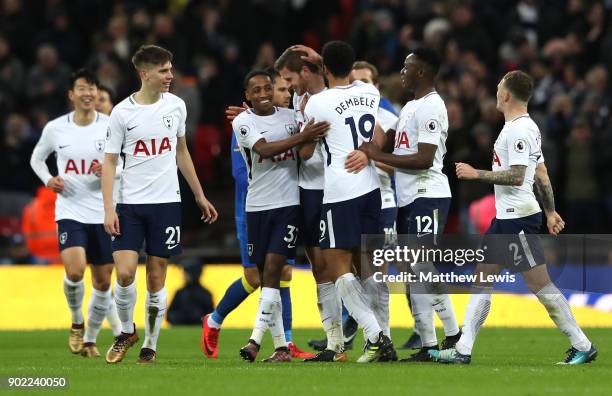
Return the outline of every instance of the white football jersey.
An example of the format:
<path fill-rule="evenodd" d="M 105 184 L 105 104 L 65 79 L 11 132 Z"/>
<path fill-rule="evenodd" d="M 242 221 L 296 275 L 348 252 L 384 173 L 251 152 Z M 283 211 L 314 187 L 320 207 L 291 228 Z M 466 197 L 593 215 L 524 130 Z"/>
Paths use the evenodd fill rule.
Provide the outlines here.
<path fill-rule="evenodd" d="M 300 203 L 299 196 L 297 155 L 297 150 L 292 148 L 271 158 L 262 158 L 252 147 L 262 138 L 269 142 L 284 140 L 299 132 L 295 119 L 295 111 L 288 109 L 275 107 L 275 113 L 269 116 L 258 116 L 250 109 L 243 112 L 233 120 L 232 125 L 242 155 L 247 165 L 249 182 L 246 204 L 246 212 L 254 212 L 296 205 Z"/>
<path fill-rule="evenodd" d="M 376 171 L 379 177 L 381 194 L 382 209 L 397 207 L 395 196 L 395 193 L 392 186 L 391 178 L 387 172 L 377 167 Z M 390 111 L 383 108 L 384 107 L 379 107 L 377 120 L 385 132 L 386 133 L 396 127 L 398 117 Z"/>
<path fill-rule="evenodd" d="M 509 219 L 525 217 L 540 212 L 541 210 L 533 191 L 533 185 L 537 163 L 543 163 L 544 159 L 541 147 L 541 134 L 538 127 L 528 114 L 525 114 L 505 123 L 494 145 L 492 171 L 499 171 L 508 170 L 513 165 L 523 165 L 527 167 L 523 184 L 518 186 L 494 185 L 496 209 L 496 219 Z"/>
<path fill-rule="evenodd" d="M 418 152 L 418 143 L 425 143 L 432 144 L 438 147 L 435 153 L 433 164 L 430 168 L 423 170 L 396 169 L 396 188 L 399 208 L 405 206 L 422 197 L 433 198 L 439 198 L 452 197 L 447 177 L 442 171 L 443 165 L 443 159 L 446 152 L 445 144 L 448 133 L 448 120 L 446 108 L 444 102 L 435 90 L 419 99 L 409 101 L 402 109 L 397 123 L 394 154 L 399 155 L 410 155 Z"/>
<path fill-rule="evenodd" d="M 171 93 L 163 93 L 157 102 L 149 105 L 143 105 L 136 102 L 133 94 L 114 107 L 111 113 L 106 139 L 107 141 L 105 153 L 124 155 L 125 166 L 121 177 L 117 202 L 127 204 L 143 204 L 181 202 L 177 170 L 176 156 L 177 138 L 185 135 L 186 107 L 184 101 Z"/>
<path fill-rule="evenodd" d="M 324 166 L 324 192 L 323 203 L 331 203 L 349 200 L 366 194 L 380 187 L 378 177 L 372 162 L 364 169 L 356 174 L 350 173 L 345 170 L 345 162 L 348 154 L 359 147 L 362 143 L 372 141 L 380 97 L 378 90 L 371 84 L 356 81 L 350 85 L 331 88 L 311 97 L 306 105 L 305 114 L 306 121 L 313 118 L 318 122 L 325 121 L 330 122 L 330 128 L 325 138 L 321 139 L 318 148 L 323 152 Z"/>
<path fill-rule="evenodd" d="M 49 122 L 44 128 L 40 139 L 34 149 L 31 159 L 31 166 L 45 186 L 53 176 L 49 172 L 45 162 L 50 154 L 55 152 L 58 171 L 58 175 L 64 180 L 65 190 L 57 196 L 55 211 L 55 220 L 69 219 L 88 224 L 100 224 L 104 222 L 104 212 L 101 188 L 101 179 L 93 173 L 92 168 L 95 164 L 102 163 L 104 158 L 105 138 L 108 125 L 109 117 L 100 113 L 96 113 L 94 121 L 86 126 L 80 126 L 74 123 L 74 112 L 70 112 Z"/>
<path fill-rule="evenodd" d="M 317 148 L 310 159 L 306 160 L 300 160 L 299 177 L 299 186 L 304 189 L 315 190 L 322 190 L 324 187 L 324 174 L 323 157 L 321 153 Z M 300 130 L 302 130 L 305 123 L 304 119 L 304 115 L 302 110 L 312 95 L 306 93 L 300 96 L 293 94 L 293 104 L 297 124 Z"/>

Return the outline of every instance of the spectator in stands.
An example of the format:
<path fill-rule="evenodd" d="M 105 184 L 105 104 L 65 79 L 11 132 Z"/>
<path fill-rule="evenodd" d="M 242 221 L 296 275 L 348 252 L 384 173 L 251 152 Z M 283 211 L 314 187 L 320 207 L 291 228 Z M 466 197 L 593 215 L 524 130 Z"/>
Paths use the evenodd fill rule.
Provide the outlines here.
<path fill-rule="evenodd" d="M 25 72 L 23 64 L 19 59 L 12 54 L 10 43 L 5 36 L 0 35 L 0 123 L 4 120 L 5 115 L 15 111 L 22 96 L 24 80 L 25 80 Z"/>
<path fill-rule="evenodd" d="M 68 89 L 70 74 L 70 69 L 63 63 L 58 58 L 57 50 L 52 45 L 44 44 L 37 49 L 37 64 L 32 67 L 29 72 L 27 84 L 27 95 L 32 107 L 36 107 L 45 110 L 51 118 L 59 115 L 67 109 L 67 98 L 65 93 Z"/>
<path fill-rule="evenodd" d="M 201 324 L 201 318 L 205 315 L 213 311 L 214 307 L 211 293 L 201 285 L 199 280 L 202 272 L 202 265 L 198 263 L 186 263 L 183 268 L 185 284 L 181 289 L 177 290 L 168 310 L 167 317 L 168 322 L 174 325 L 188 325 Z"/>

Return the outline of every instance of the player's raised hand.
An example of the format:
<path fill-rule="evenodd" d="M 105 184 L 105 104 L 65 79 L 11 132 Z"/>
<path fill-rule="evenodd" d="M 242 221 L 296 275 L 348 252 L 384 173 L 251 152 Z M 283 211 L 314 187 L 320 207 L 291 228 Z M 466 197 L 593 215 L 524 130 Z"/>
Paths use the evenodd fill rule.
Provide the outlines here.
<path fill-rule="evenodd" d="M 109 235 L 114 236 L 120 235 L 120 229 L 119 220 L 115 210 L 110 211 L 112 212 L 105 212 L 104 225 L 105 230 Z"/>
<path fill-rule="evenodd" d="M 218 217 L 218 214 L 215 208 L 205 197 L 196 198 L 196 202 L 202 213 L 201 219 L 206 223 L 210 224 L 216 221 Z"/>
<path fill-rule="evenodd" d="M 378 156 L 381 152 L 380 148 L 376 145 L 370 142 L 367 142 L 362 144 L 359 148 L 359 150 L 363 152 L 369 159 L 377 160 Z"/>
<path fill-rule="evenodd" d="M 557 236 L 564 228 L 565 224 L 563 220 L 559 214 L 555 210 L 547 215 L 547 227 L 550 234 Z"/>
<path fill-rule="evenodd" d="M 301 133 L 305 141 L 309 141 L 316 140 L 320 138 L 325 137 L 329 129 L 330 125 L 327 121 L 319 122 L 314 123 L 314 118 L 308 121 Z"/>
<path fill-rule="evenodd" d="M 97 162 L 91 166 L 91 169 L 93 172 L 97 177 L 101 177 L 102 173 L 102 164 Z"/>
<path fill-rule="evenodd" d="M 301 58 L 306 61 L 318 66 L 322 66 L 322 58 L 316 51 L 309 47 L 301 44 L 290 46 L 290 50 L 295 51 L 301 51 L 307 54 L 301 57 Z"/>
<path fill-rule="evenodd" d="M 53 190 L 54 192 L 59 193 L 63 192 L 65 187 L 63 179 L 59 176 L 55 176 L 48 181 L 47 186 L 49 188 Z"/>
<path fill-rule="evenodd" d="M 455 163 L 456 167 L 456 174 L 459 179 L 466 180 L 474 180 L 478 178 L 478 173 L 476 169 L 475 169 L 471 166 L 465 163 L 457 162 L 459 163 Z"/>
<path fill-rule="evenodd" d="M 238 115 L 249 108 L 247 104 L 243 101 L 242 107 L 238 106 L 228 106 L 225 111 L 226 117 L 229 121 L 233 121 Z"/>
<path fill-rule="evenodd" d="M 368 165 L 369 161 L 368 157 L 363 151 L 359 150 L 355 150 L 350 152 L 345 163 L 345 168 L 347 172 L 356 174 L 362 170 Z"/>

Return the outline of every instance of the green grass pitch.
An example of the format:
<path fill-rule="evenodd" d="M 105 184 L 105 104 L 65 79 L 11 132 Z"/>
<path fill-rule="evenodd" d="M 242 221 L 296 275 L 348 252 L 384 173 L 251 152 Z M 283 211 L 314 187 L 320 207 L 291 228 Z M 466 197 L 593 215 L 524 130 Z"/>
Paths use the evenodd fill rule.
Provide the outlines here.
<path fill-rule="evenodd" d="M 140 366 L 135 364 L 139 348 L 133 346 L 123 363 L 107 365 L 103 358 L 87 359 L 69 353 L 67 345 L 67 330 L 0 332 L 0 376 L 64 375 L 69 377 L 69 389 L 53 392 L 86 395 L 149 395 L 160 394 L 217 395 L 238 394 L 243 396 L 276 394 L 297 395 L 339 394 L 348 395 L 424 394 L 433 395 L 546 395 L 550 394 L 585 395 L 610 395 L 612 387 L 612 338 L 610 329 L 585 329 L 599 350 L 599 358 L 592 364 L 573 367 L 553 365 L 563 357 L 568 345 L 565 337 L 556 329 L 532 329 L 486 328 L 480 334 L 471 366 L 451 366 L 428 364 L 381 363 L 364 365 L 354 363 L 360 352 L 357 348 L 349 352 L 351 363 L 305 364 L 297 361 L 287 364 L 248 363 L 239 359 L 238 350 L 247 341 L 250 331 L 229 329 L 221 331 L 219 360 L 208 360 L 200 353 L 200 327 L 162 329 L 158 350 L 158 363 L 154 366 Z M 321 336 L 322 331 L 294 329 L 295 342 L 305 348 L 307 339 Z M 98 346 L 103 356 L 111 340 L 111 333 L 104 329 L 98 339 Z M 394 329 L 392 334 L 399 345 L 409 335 L 406 329 Z M 271 354 L 271 340 L 267 334 L 259 359 Z M 410 352 L 399 350 L 400 359 Z M 40 393 L 45 391 L 19 392 L 14 394 Z M 0 396 L 13 393 L 1 389 Z"/>

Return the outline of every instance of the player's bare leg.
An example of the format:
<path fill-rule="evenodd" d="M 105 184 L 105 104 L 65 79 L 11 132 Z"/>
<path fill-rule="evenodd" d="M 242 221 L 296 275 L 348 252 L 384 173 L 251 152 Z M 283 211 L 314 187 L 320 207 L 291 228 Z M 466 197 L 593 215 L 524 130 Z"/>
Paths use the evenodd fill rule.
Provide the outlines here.
<path fill-rule="evenodd" d="M 139 356 L 137 363 L 142 364 L 156 363 L 156 354 L 157 342 L 167 306 L 167 295 L 165 287 L 165 283 L 167 271 L 168 258 L 153 256 L 148 256 L 146 265 L 147 293 L 145 305 L 145 338 Z"/>
<path fill-rule="evenodd" d="M 86 257 L 84 248 L 79 246 L 75 246 L 61 250 L 60 255 L 65 268 L 64 288 L 64 292 L 71 314 L 72 325 L 70 331 L 68 343 L 71 352 L 75 354 L 80 353 L 83 347 L 84 325 L 84 320 L 82 310 L 82 304 L 84 293 L 84 283 L 83 279 L 86 266 Z"/>
<path fill-rule="evenodd" d="M 83 348 L 80 354 L 84 357 L 99 357 L 100 355 L 96 345 L 96 340 L 104 320 L 110 307 L 112 297 L 110 285 L 112 272 L 114 264 L 110 263 L 108 264 L 91 266 L 92 278 L 92 292 L 89 304 L 88 311 L 87 326 L 84 337 Z"/>
<path fill-rule="evenodd" d="M 138 341 L 138 337 L 133 320 L 134 307 L 136 302 L 136 282 L 135 278 L 138 260 L 138 252 L 131 250 L 120 250 L 113 253 L 117 279 L 117 284 L 115 290 L 115 300 L 119 318 L 121 322 L 122 331 L 107 352 L 105 360 L 109 363 L 117 363 L 123 360 L 126 354 L 128 349 Z"/>
<path fill-rule="evenodd" d="M 567 352 L 566 359 L 558 364 L 579 364 L 588 363 L 595 360 L 597 356 L 597 350 L 588 339 L 575 320 L 568 302 L 565 297 L 553 283 L 550 278 L 547 270 L 546 265 L 540 265 L 522 273 L 522 275 L 529 288 L 536 296 L 546 309 L 550 317 L 559 329 L 566 335 L 567 335 L 572 346 Z"/>

